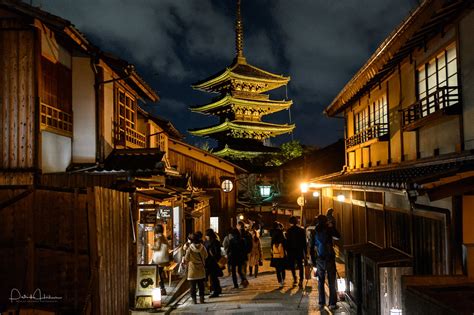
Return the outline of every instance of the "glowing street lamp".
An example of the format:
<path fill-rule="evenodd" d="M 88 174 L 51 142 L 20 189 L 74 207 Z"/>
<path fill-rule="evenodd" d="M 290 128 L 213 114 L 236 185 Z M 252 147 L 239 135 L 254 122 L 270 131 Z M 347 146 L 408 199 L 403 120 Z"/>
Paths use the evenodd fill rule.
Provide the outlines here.
<path fill-rule="evenodd" d="M 337 201 L 342 202 L 346 201 L 345 200 L 345 196 L 342 194 L 341 194 L 337 196 Z"/>
<path fill-rule="evenodd" d="M 320 195 L 318 191 L 314 191 L 313 193 L 313 197 L 316 198 L 320 196 L 318 195 Z"/>
<path fill-rule="evenodd" d="M 303 221 L 303 213 L 305 202 L 305 193 L 307 193 L 309 189 L 309 184 L 305 182 L 304 182 L 300 184 L 301 197 L 302 201 L 300 204 L 301 209 L 300 210 L 300 223 L 303 227 L 305 225 Z"/>

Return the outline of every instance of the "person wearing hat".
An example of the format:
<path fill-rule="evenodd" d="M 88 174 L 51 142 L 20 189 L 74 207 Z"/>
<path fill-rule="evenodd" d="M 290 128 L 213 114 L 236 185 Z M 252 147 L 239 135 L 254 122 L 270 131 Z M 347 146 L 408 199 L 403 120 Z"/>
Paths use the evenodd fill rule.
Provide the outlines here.
<path fill-rule="evenodd" d="M 314 239 L 314 244 L 312 244 L 316 252 L 313 258 L 313 265 L 317 266 L 318 287 L 320 308 L 324 308 L 326 303 L 325 288 L 325 279 L 327 274 L 329 289 L 329 308 L 333 310 L 338 308 L 337 303 L 336 280 L 336 273 L 335 252 L 333 246 L 333 239 L 340 239 L 340 234 L 332 223 L 328 223 L 328 218 L 324 215 L 317 216 Z"/>

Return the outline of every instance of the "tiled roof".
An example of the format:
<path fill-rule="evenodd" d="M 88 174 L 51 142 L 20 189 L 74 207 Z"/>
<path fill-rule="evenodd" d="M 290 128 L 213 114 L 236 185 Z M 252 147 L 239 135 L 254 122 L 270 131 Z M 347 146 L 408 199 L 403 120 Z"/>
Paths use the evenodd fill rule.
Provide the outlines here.
<path fill-rule="evenodd" d="M 107 171 L 127 171 L 132 172 L 136 175 L 145 175 L 160 174 L 164 173 L 164 165 L 161 161 L 164 153 L 157 149 L 150 149 L 115 149 L 106 159 L 102 168 L 100 169 Z"/>
<path fill-rule="evenodd" d="M 427 162 L 404 167 L 393 167 L 389 169 L 374 170 L 357 172 L 351 172 L 313 179 L 317 182 L 321 183 L 337 185 L 343 185 L 366 186 L 387 188 L 400 189 L 419 189 L 423 183 L 435 181 L 441 178 L 453 175 L 460 172 L 474 170 L 474 156 L 461 159 L 453 159 Z"/>

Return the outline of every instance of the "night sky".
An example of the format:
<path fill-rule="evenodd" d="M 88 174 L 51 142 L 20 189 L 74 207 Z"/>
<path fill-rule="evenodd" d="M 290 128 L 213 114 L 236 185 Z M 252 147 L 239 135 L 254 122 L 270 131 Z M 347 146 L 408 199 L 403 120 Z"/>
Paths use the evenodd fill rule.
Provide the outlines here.
<path fill-rule="evenodd" d="M 250 64 L 271 72 L 292 76 L 287 91 L 284 87 L 270 93 L 273 99 L 284 99 L 286 93 L 294 103 L 290 113 L 286 111 L 264 117 L 264 121 L 278 123 L 296 122 L 294 138 L 307 145 L 324 146 L 343 137 L 343 125 L 340 119 L 328 118 L 321 114 L 323 110 L 395 27 L 402 21 L 417 4 L 419 0 L 242 0 L 242 12 L 244 27 L 244 54 Z M 32 0 L 33 4 L 49 12 L 69 20 L 96 45 L 136 65 L 138 73 L 157 91 L 162 101 L 156 104 L 148 104 L 147 109 L 171 121 L 186 137 L 186 142 L 201 145 L 205 140 L 188 134 L 187 129 L 202 127 L 217 123 L 217 119 L 190 112 L 187 107 L 207 103 L 216 95 L 192 90 L 191 84 L 203 80 L 230 65 L 235 55 L 235 0 Z M 291 140 L 290 134 L 273 139 L 275 144 Z"/>

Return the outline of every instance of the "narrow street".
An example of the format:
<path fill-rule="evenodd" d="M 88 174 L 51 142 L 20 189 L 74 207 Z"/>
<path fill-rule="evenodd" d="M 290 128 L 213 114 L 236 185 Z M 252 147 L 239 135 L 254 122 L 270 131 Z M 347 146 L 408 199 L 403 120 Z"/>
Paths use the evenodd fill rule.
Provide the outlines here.
<path fill-rule="evenodd" d="M 290 271 L 286 271 L 286 279 L 284 288 L 280 290 L 275 274 L 274 269 L 269 266 L 270 261 L 266 259 L 263 267 L 257 278 L 252 277 L 248 277 L 250 284 L 247 288 L 242 288 L 234 289 L 232 283 L 232 279 L 225 270 L 225 275 L 221 279 L 221 284 L 223 288 L 223 293 L 220 297 L 209 299 L 206 295 L 205 304 L 193 304 L 189 294 L 182 299 L 178 304 L 176 309 L 171 312 L 171 314 L 283 314 L 350 314 L 347 304 L 338 302 L 339 309 L 335 311 L 330 311 L 327 307 L 323 310 L 319 310 L 318 300 L 317 281 L 314 279 L 308 281 L 304 290 L 292 286 L 293 279 Z M 267 259 L 269 255 L 269 238 L 262 238 L 264 255 Z"/>

